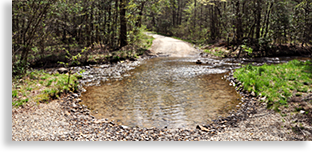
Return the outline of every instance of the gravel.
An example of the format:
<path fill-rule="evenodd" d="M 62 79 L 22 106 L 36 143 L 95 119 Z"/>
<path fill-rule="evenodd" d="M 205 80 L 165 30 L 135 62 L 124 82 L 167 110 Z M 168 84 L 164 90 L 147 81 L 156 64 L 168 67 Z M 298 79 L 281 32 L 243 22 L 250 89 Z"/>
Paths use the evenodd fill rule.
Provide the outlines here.
<path fill-rule="evenodd" d="M 257 109 L 257 113 L 249 115 L 246 120 L 233 114 L 232 120 L 224 120 L 220 119 L 213 124 L 202 126 L 198 125 L 197 129 L 193 130 L 183 129 L 165 129 L 128 127 L 123 125 L 119 125 L 106 119 L 99 120 L 90 115 L 89 110 L 84 107 L 72 108 L 71 104 L 76 103 L 76 99 L 72 96 L 68 96 L 60 100 L 53 101 L 48 104 L 42 104 L 28 108 L 24 108 L 14 109 L 12 113 L 12 140 L 15 141 L 197 141 L 201 140 L 214 141 L 268 141 L 303 140 L 289 129 L 281 127 L 288 123 L 282 122 L 280 115 L 268 110 L 263 106 Z M 199 127 L 206 128 L 201 130 Z"/>
<path fill-rule="evenodd" d="M 228 117 L 215 119 L 212 123 L 205 125 L 194 125 L 194 129 L 141 128 L 135 127 L 130 127 L 123 125 L 119 125 L 113 121 L 106 119 L 96 119 L 85 106 L 79 104 L 80 93 L 73 93 L 69 94 L 65 97 L 46 103 L 42 103 L 38 105 L 30 103 L 20 108 L 12 108 L 12 140 L 15 141 L 292 141 L 297 140 L 302 141 L 307 140 L 311 140 L 312 136 L 312 129 L 311 125 L 302 124 L 303 129 L 299 128 L 301 132 L 293 132 L 293 123 L 295 118 L 291 116 L 283 117 L 279 114 L 267 109 L 265 103 L 260 102 L 261 97 L 255 97 L 240 88 L 241 83 L 236 80 L 231 73 L 224 78 L 236 85 L 236 89 L 242 96 L 241 103 L 235 111 L 229 113 Z M 102 66 L 103 71 L 96 72 L 97 66 L 86 66 L 85 69 L 89 71 L 84 72 L 82 81 L 91 79 L 96 80 L 91 83 L 94 85 L 97 79 L 101 79 L 102 76 L 107 76 L 107 71 L 122 75 L 131 67 L 120 63 L 119 66 Z M 124 68 L 124 71 L 114 72 L 121 67 Z M 90 78 L 90 74 L 98 77 L 96 79 Z M 101 78 L 96 75 L 93 73 L 101 73 Z M 76 68 L 77 74 L 80 69 Z M 114 70 L 108 68 L 116 67 Z M 138 62 L 132 62 L 138 65 Z"/>

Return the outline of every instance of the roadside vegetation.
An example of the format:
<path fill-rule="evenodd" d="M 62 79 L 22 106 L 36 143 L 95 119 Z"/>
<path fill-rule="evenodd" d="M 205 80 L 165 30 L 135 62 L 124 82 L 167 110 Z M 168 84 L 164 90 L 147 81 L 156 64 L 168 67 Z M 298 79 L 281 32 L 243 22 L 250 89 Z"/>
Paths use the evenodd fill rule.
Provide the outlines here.
<path fill-rule="evenodd" d="M 77 91 L 78 87 L 78 81 L 79 75 L 72 75 L 68 84 L 68 74 L 58 74 L 60 73 L 51 74 L 47 73 L 43 70 L 34 70 L 32 71 L 28 71 L 21 79 L 17 78 L 13 78 L 12 83 L 12 106 L 17 107 L 31 101 L 38 103 L 43 103 L 56 98 L 60 97 L 64 93 Z"/>
<path fill-rule="evenodd" d="M 145 52 L 153 39 L 148 37 L 141 33 L 147 27 L 142 24 L 144 10 L 149 10 L 144 8 L 149 1 L 133 1 L 117 0 L 101 2 L 99 1 L 86 1 L 82 3 L 77 0 L 66 1 L 62 0 L 29 0 L 27 1 L 13 1 L 12 6 L 12 74 L 14 77 L 19 76 L 23 76 L 29 68 L 50 68 L 63 66 L 59 62 L 68 62 L 66 56 L 70 55 L 75 56 L 80 53 L 84 49 L 83 53 L 77 60 L 81 65 L 85 65 L 97 63 L 105 63 L 118 60 L 124 58 L 137 58 Z"/>
<path fill-rule="evenodd" d="M 196 0 L 192 1 L 184 0 L 179 1 L 171 0 L 151 1 L 145 0 L 135 1 L 137 0 L 86 1 L 82 3 L 78 0 L 41 0 L 30 0 L 26 1 L 13 1 L 12 6 L 12 73 L 13 77 L 12 88 L 12 95 L 14 102 L 21 103 L 31 100 L 27 95 L 32 89 L 45 90 L 47 86 L 43 89 L 29 85 L 35 82 L 33 78 L 38 82 L 51 81 L 43 79 L 37 79 L 45 72 L 38 72 L 37 76 L 31 77 L 30 73 L 38 71 L 30 71 L 31 68 L 40 69 L 59 67 L 69 62 L 70 57 L 76 57 L 77 62 L 66 65 L 68 67 L 78 65 L 115 62 L 127 59 L 135 59 L 147 52 L 153 41 L 152 37 L 144 35 L 145 30 L 161 33 L 183 40 L 196 45 L 207 52 L 215 56 L 222 57 L 229 55 L 238 57 L 247 56 L 251 57 L 272 56 L 311 55 L 312 35 L 312 19 L 312 0 L 298 1 L 293 0 L 273 1 L 266 0 L 260 1 L 256 0 L 250 1 L 225 0 L 213 1 L 206 0 L 200 1 Z M 276 98 L 265 90 L 263 94 L 271 95 L 271 101 L 275 103 Z M 286 71 L 289 76 L 288 71 L 280 69 L 276 74 Z M 253 92 L 263 93 L 258 88 Z M 54 76 L 59 82 L 61 76 Z M 64 87 L 55 87 L 62 91 Z M 298 89 L 299 94 L 305 89 Z M 285 103 L 282 97 L 282 101 L 278 100 L 279 103 Z M 295 88 L 296 82 L 290 85 Z M 54 83 L 58 81 L 52 81 L 51 89 Z M 290 94 L 286 93 L 286 98 Z"/>
<path fill-rule="evenodd" d="M 298 96 L 299 97 L 306 96 L 312 92 L 312 64 L 310 60 L 304 62 L 296 60 L 291 61 L 283 64 L 269 65 L 265 64 L 261 66 L 257 66 L 247 65 L 239 69 L 236 69 L 234 73 L 234 77 L 238 79 L 243 84 L 243 88 L 249 92 L 253 92 L 257 95 L 261 96 L 263 101 L 266 102 L 268 107 L 273 109 L 279 113 L 281 106 L 288 108 L 290 98 Z M 309 103 L 312 104 L 311 100 Z"/>
<path fill-rule="evenodd" d="M 204 52 L 212 55 L 218 57 L 225 57 L 225 56 L 229 51 L 221 47 L 216 47 L 209 49 L 205 49 Z"/>
<path fill-rule="evenodd" d="M 86 62 L 83 63 L 83 58 L 77 59 L 83 64 L 93 64 L 98 63 L 113 62 L 122 61 L 126 59 L 136 59 L 143 55 L 148 51 L 151 46 L 154 39 L 152 36 L 147 36 L 149 35 L 144 34 L 145 30 L 145 27 L 141 27 L 135 39 L 135 40 L 132 45 L 129 45 L 115 51 L 105 52 L 98 52 L 90 53 L 87 58 Z M 100 46 L 98 46 L 97 49 L 100 50 Z"/>
<path fill-rule="evenodd" d="M 29 65 L 25 67 L 17 67 L 15 64 L 13 67 L 13 74 L 20 74 L 18 75 L 14 75 L 12 79 L 12 106 L 17 107 L 31 101 L 38 103 L 48 102 L 60 96 L 65 93 L 77 91 L 78 87 L 78 83 L 77 81 L 81 76 L 76 74 L 68 76 L 70 72 L 66 74 L 58 74 L 60 73 L 51 74 L 47 73 L 43 70 L 29 69 Z M 113 61 L 121 61 L 127 59 L 134 58 L 138 58 L 146 52 L 151 46 L 154 39 L 152 36 L 148 36 L 144 34 L 144 28 L 141 28 L 137 35 L 136 40 L 131 47 L 125 47 L 119 50 L 107 53 L 102 53 L 96 52 L 88 54 L 86 58 L 84 52 L 88 50 L 88 48 L 84 48 L 80 53 L 73 55 L 67 50 L 65 55 L 60 56 L 50 55 L 45 57 L 50 57 L 54 60 L 52 64 L 59 66 L 69 67 L 76 65 L 83 65 L 86 63 L 99 63 Z M 20 73 L 25 70 L 26 74 Z M 95 46 L 96 48 L 100 49 L 100 46 Z"/>
<path fill-rule="evenodd" d="M 252 57 L 275 56 L 294 56 L 311 55 L 312 51 L 312 32 L 311 28 L 312 18 L 312 0 L 279 0 L 275 1 L 267 0 L 253 0 L 249 1 L 231 0 L 196 0 L 192 1 L 184 0 L 178 1 L 164 0 L 159 3 L 150 2 L 152 7 L 146 14 L 145 24 L 149 30 L 183 40 L 194 44 L 204 51 L 207 46 L 212 46 L 219 45 L 222 41 L 222 46 L 228 50 L 227 57 Z M 240 54 L 243 45 L 252 49 L 253 53 Z"/>

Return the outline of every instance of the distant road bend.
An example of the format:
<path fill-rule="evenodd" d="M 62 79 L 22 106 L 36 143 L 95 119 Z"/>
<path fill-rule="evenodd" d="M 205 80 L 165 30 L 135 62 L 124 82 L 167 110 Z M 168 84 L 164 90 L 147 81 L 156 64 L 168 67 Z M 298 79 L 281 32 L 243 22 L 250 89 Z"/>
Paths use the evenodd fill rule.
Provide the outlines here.
<path fill-rule="evenodd" d="M 182 57 L 199 56 L 197 55 L 201 52 L 198 51 L 188 43 L 180 40 L 169 37 L 164 36 L 156 34 L 149 33 L 147 32 L 146 34 L 155 38 L 151 47 L 151 50 L 152 54 L 159 55 L 168 55 L 171 57 Z"/>

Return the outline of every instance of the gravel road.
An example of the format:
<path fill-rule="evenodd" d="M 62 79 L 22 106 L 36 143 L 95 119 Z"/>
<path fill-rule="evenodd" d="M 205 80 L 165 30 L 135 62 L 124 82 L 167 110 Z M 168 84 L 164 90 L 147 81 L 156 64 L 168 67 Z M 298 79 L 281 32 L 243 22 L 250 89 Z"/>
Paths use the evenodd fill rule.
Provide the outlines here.
<path fill-rule="evenodd" d="M 198 56 L 200 52 L 196 49 L 190 44 L 186 42 L 176 39 L 169 37 L 159 35 L 150 33 L 146 33 L 146 34 L 154 37 L 155 38 L 151 47 L 151 52 L 156 55 L 168 55 L 171 57 L 181 57 Z"/>
<path fill-rule="evenodd" d="M 42 103 L 38 105 L 31 102 L 24 106 L 19 108 L 12 108 L 12 140 L 15 141 L 203 141 L 275 141 L 312 140 L 312 126 L 298 121 L 299 116 L 290 114 L 284 117 L 274 111 L 266 109 L 266 105 L 259 102 L 259 97 L 254 97 L 238 89 L 236 90 L 242 94 L 242 103 L 237 106 L 237 110 L 230 113 L 228 117 L 216 119 L 213 123 L 206 125 L 194 125 L 195 129 L 168 129 L 148 128 L 128 127 L 123 125 L 119 125 L 108 119 L 96 119 L 86 107 L 79 104 L 80 100 L 80 94 L 69 94 L 65 97 L 48 103 Z M 182 41 L 167 37 L 148 33 L 156 38 L 153 43 L 151 51 L 157 55 L 168 55 L 178 57 L 184 57 L 198 55 L 200 53 L 189 44 Z M 232 76 L 224 76 L 230 81 L 237 83 Z M 293 132 L 297 126 L 304 127 L 298 132 Z"/>

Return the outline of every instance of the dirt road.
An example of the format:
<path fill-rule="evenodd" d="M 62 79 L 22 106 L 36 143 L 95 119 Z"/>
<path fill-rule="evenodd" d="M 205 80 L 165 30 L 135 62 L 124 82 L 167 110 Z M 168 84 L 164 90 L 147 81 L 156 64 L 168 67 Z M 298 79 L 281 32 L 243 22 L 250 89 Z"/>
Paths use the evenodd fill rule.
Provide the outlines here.
<path fill-rule="evenodd" d="M 186 42 L 176 39 L 159 35 L 150 33 L 147 32 L 146 34 L 155 38 L 151 47 L 151 50 L 152 54 L 159 55 L 168 55 L 171 57 L 183 57 L 198 56 L 198 55 L 200 52 L 193 47 L 192 46 L 192 45 Z"/>

